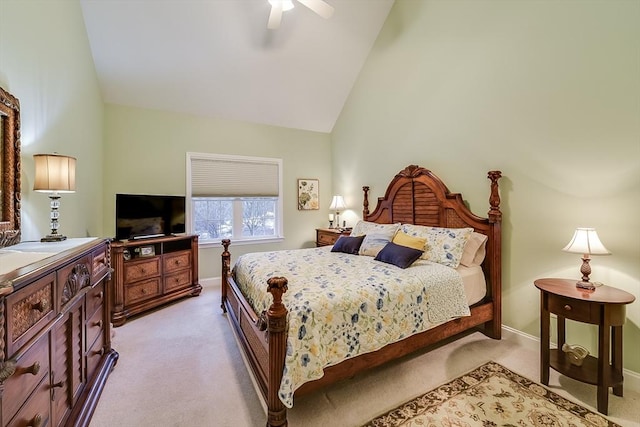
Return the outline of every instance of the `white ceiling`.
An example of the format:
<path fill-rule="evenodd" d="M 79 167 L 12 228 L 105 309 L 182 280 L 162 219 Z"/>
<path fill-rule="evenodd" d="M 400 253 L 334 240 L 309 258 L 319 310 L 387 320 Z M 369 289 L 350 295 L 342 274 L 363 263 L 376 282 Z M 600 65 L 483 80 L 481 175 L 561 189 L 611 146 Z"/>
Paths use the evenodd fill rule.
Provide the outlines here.
<path fill-rule="evenodd" d="M 336 8 L 333 16 L 327 21 L 294 0 L 295 9 L 283 13 L 281 27 L 276 30 L 267 30 L 270 6 L 267 0 L 81 0 L 89 40 L 102 92 L 105 102 L 323 132 L 330 132 L 388 14 L 394 0 L 325 0 Z"/>

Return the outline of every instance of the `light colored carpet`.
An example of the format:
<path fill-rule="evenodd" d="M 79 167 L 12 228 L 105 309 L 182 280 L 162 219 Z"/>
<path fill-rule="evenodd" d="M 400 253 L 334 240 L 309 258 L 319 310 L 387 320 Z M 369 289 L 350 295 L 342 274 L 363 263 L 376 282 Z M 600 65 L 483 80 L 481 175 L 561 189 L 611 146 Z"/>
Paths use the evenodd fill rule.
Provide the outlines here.
<path fill-rule="evenodd" d="M 423 426 L 440 427 L 477 425 L 488 426 L 528 426 L 620 427 L 602 415 L 587 409 L 562 397 L 539 384 L 517 374 L 494 362 L 489 362 L 400 406 L 368 423 L 363 427 L 412 427 Z"/>
<path fill-rule="evenodd" d="M 221 314 L 219 288 L 206 286 L 199 297 L 185 299 L 144 316 L 133 319 L 115 330 L 113 346 L 120 354 L 120 358 L 108 380 L 89 427 L 136 427 L 143 426 L 166 427 L 199 426 L 224 427 L 265 426 L 266 415 L 241 356 L 226 316 Z M 293 409 L 288 411 L 289 425 L 293 427 L 358 426 L 479 366 L 492 360 L 516 373 L 539 382 L 539 352 L 537 343 L 509 333 L 500 341 L 490 339 L 479 333 L 473 333 L 428 351 L 424 351 L 296 400 Z M 611 394 L 609 400 L 609 419 L 626 427 L 640 427 L 640 393 L 625 387 L 623 398 Z M 550 388 L 562 396 L 595 411 L 596 387 L 560 376 L 551 369 Z"/>

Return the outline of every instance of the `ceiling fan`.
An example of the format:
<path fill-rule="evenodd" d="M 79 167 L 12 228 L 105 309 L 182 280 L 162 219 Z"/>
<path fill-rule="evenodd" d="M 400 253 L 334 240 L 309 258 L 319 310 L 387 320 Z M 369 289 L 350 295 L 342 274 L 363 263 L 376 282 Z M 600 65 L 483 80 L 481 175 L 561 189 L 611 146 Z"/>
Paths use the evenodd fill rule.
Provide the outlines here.
<path fill-rule="evenodd" d="M 291 10 L 294 6 L 292 0 L 268 0 L 271 5 L 271 11 L 269 16 L 268 25 L 267 24 L 268 29 L 277 29 L 280 25 L 283 11 Z M 313 11 L 317 14 L 326 19 L 330 18 L 334 12 L 334 7 L 322 0 L 297 0 L 297 1 Z"/>

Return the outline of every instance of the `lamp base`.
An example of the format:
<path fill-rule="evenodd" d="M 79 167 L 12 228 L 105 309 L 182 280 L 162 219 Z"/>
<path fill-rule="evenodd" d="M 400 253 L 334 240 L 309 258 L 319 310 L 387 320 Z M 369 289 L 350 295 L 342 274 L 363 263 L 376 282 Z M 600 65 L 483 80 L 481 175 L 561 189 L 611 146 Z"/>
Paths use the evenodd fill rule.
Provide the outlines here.
<path fill-rule="evenodd" d="M 596 287 L 592 282 L 588 281 L 579 281 L 577 282 L 576 283 L 576 287 L 580 289 L 585 289 L 591 291 L 595 290 L 597 288 Z"/>
<path fill-rule="evenodd" d="M 50 234 L 46 236 L 42 238 L 41 237 L 41 242 L 54 242 L 63 241 L 67 239 L 67 237 L 63 235 L 55 234 Z"/>

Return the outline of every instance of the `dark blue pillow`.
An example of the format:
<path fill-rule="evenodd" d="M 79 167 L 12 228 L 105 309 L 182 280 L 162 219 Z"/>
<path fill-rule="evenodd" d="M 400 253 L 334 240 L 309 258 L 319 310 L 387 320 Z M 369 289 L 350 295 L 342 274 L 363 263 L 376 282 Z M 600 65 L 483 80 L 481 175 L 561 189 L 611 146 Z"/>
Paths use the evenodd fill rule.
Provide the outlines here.
<path fill-rule="evenodd" d="M 400 245 L 390 242 L 380 251 L 374 259 L 383 262 L 391 264 L 404 269 L 408 267 L 419 258 L 423 253 L 423 251 L 416 249 Z"/>
<path fill-rule="evenodd" d="M 341 252 L 349 254 L 358 254 L 361 245 L 365 237 L 364 235 L 362 236 L 353 237 L 347 236 L 340 236 L 333 246 L 330 252 Z"/>

